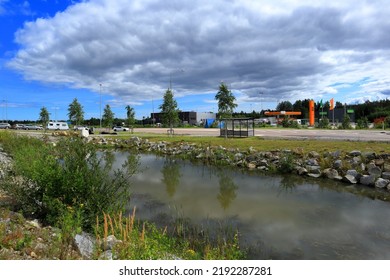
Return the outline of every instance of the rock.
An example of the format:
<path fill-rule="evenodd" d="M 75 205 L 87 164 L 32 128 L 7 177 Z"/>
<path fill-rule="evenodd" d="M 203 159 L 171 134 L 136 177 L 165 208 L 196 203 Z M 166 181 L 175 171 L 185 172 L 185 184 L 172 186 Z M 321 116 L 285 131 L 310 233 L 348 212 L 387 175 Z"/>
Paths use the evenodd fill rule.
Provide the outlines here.
<path fill-rule="evenodd" d="M 323 173 L 327 178 L 332 179 L 341 179 L 341 177 L 339 175 L 337 170 L 330 168 L 328 168 L 324 170 Z"/>
<path fill-rule="evenodd" d="M 247 155 L 246 160 L 248 162 L 256 162 L 257 160 L 257 156 L 253 154 L 252 154 L 248 156 Z"/>
<path fill-rule="evenodd" d="M 306 175 L 308 173 L 307 169 L 303 167 L 299 167 L 297 170 L 297 174 L 300 175 Z"/>
<path fill-rule="evenodd" d="M 333 158 L 339 158 L 341 155 L 341 151 L 334 151 L 336 152 L 332 152 L 331 155 Z"/>
<path fill-rule="evenodd" d="M 308 173 L 307 176 L 314 178 L 319 178 L 321 175 L 321 173 L 317 174 L 313 173 Z"/>
<path fill-rule="evenodd" d="M 106 251 L 108 250 L 112 250 L 118 243 L 122 243 L 122 241 L 117 239 L 114 235 L 110 235 L 110 236 L 103 240 L 101 245 L 102 249 Z"/>
<path fill-rule="evenodd" d="M 374 186 L 376 178 L 374 175 L 363 175 L 360 179 L 360 183 L 367 186 Z"/>
<path fill-rule="evenodd" d="M 376 158 L 376 153 L 374 152 L 363 152 L 362 155 L 367 161 L 372 160 Z"/>
<path fill-rule="evenodd" d="M 243 159 L 243 157 L 244 157 L 242 153 L 236 153 L 234 156 L 235 161 L 239 161 Z"/>
<path fill-rule="evenodd" d="M 318 166 L 318 161 L 314 158 L 310 158 L 312 159 L 308 159 L 306 162 L 307 165 L 314 166 Z"/>
<path fill-rule="evenodd" d="M 264 160 L 260 160 L 258 163 L 259 166 L 263 166 L 268 167 L 269 165 L 267 161 L 268 160 L 262 159 Z"/>
<path fill-rule="evenodd" d="M 91 236 L 84 232 L 80 233 L 82 234 L 77 234 L 74 239 L 79 252 L 85 258 L 90 259 L 93 255 L 95 244 L 94 240 Z"/>
<path fill-rule="evenodd" d="M 357 179 L 352 175 L 348 174 L 346 174 L 343 178 L 342 180 L 348 183 L 356 184 L 357 183 Z"/>
<path fill-rule="evenodd" d="M 319 166 L 306 166 L 306 170 L 307 169 L 309 173 L 317 174 L 321 174 L 321 167 Z"/>
<path fill-rule="evenodd" d="M 381 178 L 382 177 L 384 179 L 390 179 L 390 172 L 382 172 Z"/>
<path fill-rule="evenodd" d="M 263 171 L 267 171 L 268 169 L 268 167 L 264 166 L 260 166 L 256 169 Z"/>
<path fill-rule="evenodd" d="M 376 166 L 382 167 L 383 166 L 384 166 L 385 161 L 383 160 L 385 159 L 375 159 L 374 161 Z"/>
<path fill-rule="evenodd" d="M 333 167 L 336 169 L 341 169 L 343 165 L 343 164 L 342 160 L 335 160 L 333 164 Z"/>
<path fill-rule="evenodd" d="M 384 163 L 383 167 L 383 171 L 386 172 L 390 172 L 390 164 Z"/>
<path fill-rule="evenodd" d="M 36 228 L 40 228 L 41 227 L 37 219 L 35 219 L 31 221 L 27 221 L 27 224 L 31 226 Z"/>
<path fill-rule="evenodd" d="M 381 174 L 382 172 L 380 168 L 376 166 L 370 166 L 369 168 L 368 166 L 367 173 L 368 171 L 369 175 L 372 175 L 378 178 L 379 177 L 381 177 Z"/>
<path fill-rule="evenodd" d="M 381 178 L 378 178 L 375 182 L 375 187 L 378 188 L 384 188 L 389 184 L 390 180 Z"/>
<path fill-rule="evenodd" d="M 320 158 L 320 154 L 319 153 L 315 151 L 310 151 L 308 155 L 312 158 L 316 158 L 316 159 Z"/>
<path fill-rule="evenodd" d="M 349 156 L 356 157 L 361 155 L 361 151 L 355 150 L 354 150 L 350 152 L 349 155 Z"/>
<path fill-rule="evenodd" d="M 359 174 L 356 170 L 352 169 L 348 170 L 347 170 L 346 174 L 349 175 L 354 176 L 352 177 L 356 178 L 360 175 Z"/>
<path fill-rule="evenodd" d="M 251 170 L 256 169 L 256 163 L 254 162 L 250 162 L 247 164 L 247 168 Z"/>
<path fill-rule="evenodd" d="M 113 254 L 111 250 L 107 250 L 109 251 L 104 251 L 103 253 L 99 255 L 99 260 L 113 260 Z"/>

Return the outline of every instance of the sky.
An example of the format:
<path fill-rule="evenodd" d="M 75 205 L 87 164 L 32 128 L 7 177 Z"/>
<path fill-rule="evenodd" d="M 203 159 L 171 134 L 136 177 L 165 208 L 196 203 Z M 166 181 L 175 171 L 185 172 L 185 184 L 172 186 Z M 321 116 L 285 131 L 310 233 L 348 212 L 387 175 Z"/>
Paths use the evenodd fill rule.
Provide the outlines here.
<path fill-rule="evenodd" d="M 390 7 L 387 0 L 344 0 L 340 1 L 318 0 L 196 0 L 189 1 L 169 0 L 98 0 L 82 1 L 60 0 L 0 0 L 0 119 L 19 120 L 38 120 L 41 107 L 47 107 L 53 120 L 66 120 L 69 105 L 75 97 L 83 106 L 86 119 L 99 117 L 105 105 L 109 104 L 117 117 L 125 118 L 127 105 L 134 107 L 138 120 L 158 111 L 164 94 L 170 86 L 181 111 L 216 112 L 218 107 L 215 95 L 221 82 L 225 82 L 236 98 L 237 111 L 259 111 L 263 109 L 274 109 L 279 102 L 309 99 L 328 101 L 332 98 L 336 101 L 349 104 L 385 99 L 390 95 Z"/>

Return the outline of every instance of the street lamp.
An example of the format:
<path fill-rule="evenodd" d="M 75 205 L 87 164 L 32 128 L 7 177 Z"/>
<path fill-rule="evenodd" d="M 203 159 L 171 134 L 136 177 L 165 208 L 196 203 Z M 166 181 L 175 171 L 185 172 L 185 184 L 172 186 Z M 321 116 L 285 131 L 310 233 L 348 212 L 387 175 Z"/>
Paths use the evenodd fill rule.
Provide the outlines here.
<path fill-rule="evenodd" d="M 100 98 L 100 128 L 102 128 L 102 93 L 101 91 L 102 85 L 100 82 L 99 86 Z"/>
<path fill-rule="evenodd" d="M 260 91 L 259 93 L 260 97 L 260 114 L 261 116 L 262 108 L 262 97 L 261 97 L 264 93 Z"/>

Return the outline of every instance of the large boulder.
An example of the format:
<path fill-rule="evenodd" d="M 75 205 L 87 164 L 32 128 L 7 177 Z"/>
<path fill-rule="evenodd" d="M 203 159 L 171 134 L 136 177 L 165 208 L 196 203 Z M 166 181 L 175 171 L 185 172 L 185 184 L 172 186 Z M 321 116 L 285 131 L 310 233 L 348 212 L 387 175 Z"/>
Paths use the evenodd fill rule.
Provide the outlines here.
<path fill-rule="evenodd" d="M 84 232 L 80 233 L 82 234 L 77 234 L 74 239 L 76 245 L 78 249 L 78 250 L 83 257 L 87 259 L 91 259 L 93 255 L 95 247 L 95 242 L 93 238 L 88 234 Z"/>
<path fill-rule="evenodd" d="M 367 186 L 374 186 L 376 180 L 376 176 L 374 175 L 363 175 L 360 179 L 360 183 Z"/>
<path fill-rule="evenodd" d="M 367 169 L 368 174 L 371 175 L 372 175 L 378 178 L 381 177 L 382 171 L 379 167 L 374 165 L 375 166 L 369 166 Z"/>
<path fill-rule="evenodd" d="M 343 181 L 347 182 L 348 183 L 356 184 L 358 182 L 356 178 L 353 175 L 347 174 L 343 177 Z"/>
<path fill-rule="evenodd" d="M 338 171 L 336 169 L 328 168 L 323 171 L 324 176 L 330 179 L 336 179 L 341 180 L 342 178 L 343 177 L 339 176 Z"/>
<path fill-rule="evenodd" d="M 389 184 L 390 180 L 381 178 L 378 178 L 375 182 L 375 187 L 378 188 L 384 188 Z"/>

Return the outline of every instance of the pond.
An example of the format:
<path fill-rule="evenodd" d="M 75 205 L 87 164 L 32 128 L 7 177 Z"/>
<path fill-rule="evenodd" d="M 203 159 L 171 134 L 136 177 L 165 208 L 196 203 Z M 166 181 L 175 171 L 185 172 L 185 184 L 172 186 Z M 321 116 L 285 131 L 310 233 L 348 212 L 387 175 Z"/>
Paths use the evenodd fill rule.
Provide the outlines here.
<path fill-rule="evenodd" d="M 228 168 L 219 168 L 193 164 L 189 162 L 145 154 L 140 157 L 140 171 L 132 179 L 132 198 L 128 208 L 136 206 L 138 218 L 152 221 L 162 225 L 170 217 L 178 216 L 189 219 L 193 224 L 205 226 L 212 224 L 218 224 L 238 229 L 242 246 L 250 248 L 249 258 L 256 259 L 390 259 L 390 202 L 384 201 L 388 195 L 363 186 L 351 186 L 325 179 L 319 180 L 294 176 L 274 176 L 242 172 Z M 128 157 L 128 152 L 115 152 L 115 166 L 119 167 Z"/>

